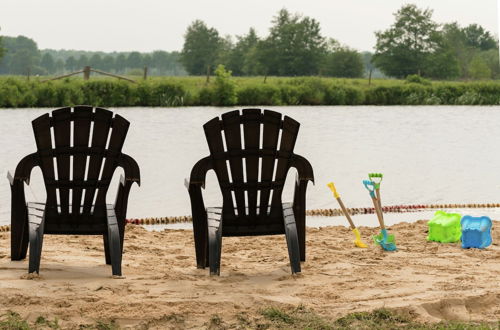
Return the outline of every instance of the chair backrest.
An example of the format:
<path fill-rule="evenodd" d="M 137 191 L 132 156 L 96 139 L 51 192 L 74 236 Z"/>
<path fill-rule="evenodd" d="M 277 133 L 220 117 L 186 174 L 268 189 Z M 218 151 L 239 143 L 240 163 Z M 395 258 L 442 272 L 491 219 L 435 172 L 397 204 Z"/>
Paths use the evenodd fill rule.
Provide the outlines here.
<path fill-rule="evenodd" d="M 289 161 L 292 156 L 300 124 L 291 118 L 270 110 L 250 109 L 244 109 L 241 113 L 237 110 L 223 114 L 220 119 L 216 117 L 204 125 L 204 129 L 213 163 L 213 167 L 219 182 L 223 197 L 223 213 L 226 220 L 246 218 L 253 219 L 273 217 L 282 215 L 281 196 L 289 167 Z"/>
<path fill-rule="evenodd" d="M 88 216 L 105 216 L 106 194 L 116 167 L 129 126 L 129 122 L 119 115 L 115 115 L 109 110 L 87 106 L 76 106 L 58 109 L 39 117 L 32 122 L 39 157 L 39 161 L 47 193 L 47 197 L 45 209 L 47 217 L 54 216 L 62 216 L 69 221 Z"/>

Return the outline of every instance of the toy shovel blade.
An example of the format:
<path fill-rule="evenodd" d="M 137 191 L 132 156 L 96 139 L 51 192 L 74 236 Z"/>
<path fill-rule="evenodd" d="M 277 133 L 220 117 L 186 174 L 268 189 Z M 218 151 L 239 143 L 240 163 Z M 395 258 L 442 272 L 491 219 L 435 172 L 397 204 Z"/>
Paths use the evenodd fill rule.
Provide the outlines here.
<path fill-rule="evenodd" d="M 353 242 L 356 247 L 363 248 L 367 248 L 368 246 L 363 242 L 362 242 L 359 230 L 356 228 L 355 228 L 352 230 L 355 236 L 355 240 Z"/>
<path fill-rule="evenodd" d="M 395 236 L 392 234 L 389 235 L 385 229 L 382 229 L 379 235 L 373 236 L 374 242 L 382 247 L 384 250 L 389 251 L 395 251 L 397 248 L 395 242 Z"/>

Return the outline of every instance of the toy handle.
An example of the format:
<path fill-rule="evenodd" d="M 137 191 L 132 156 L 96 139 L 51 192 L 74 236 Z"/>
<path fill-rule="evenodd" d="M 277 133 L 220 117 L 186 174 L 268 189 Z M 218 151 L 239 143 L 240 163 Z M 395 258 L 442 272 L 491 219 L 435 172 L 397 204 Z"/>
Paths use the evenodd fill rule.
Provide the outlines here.
<path fill-rule="evenodd" d="M 374 198 L 375 198 L 375 183 L 371 181 L 367 180 L 363 180 L 363 184 L 365 187 L 369 192 L 371 197 Z"/>
<path fill-rule="evenodd" d="M 327 185 L 333 193 L 334 197 L 336 198 L 340 198 L 340 196 L 336 189 L 336 188 L 333 182 L 328 183 Z"/>
<path fill-rule="evenodd" d="M 368 176 L 370 181 L 374 183 L 375 185 L 375 189 L 380 189 L 380 183 L 382 182 L 383 178 L 383 174 L 381 173 L 369 173 Z"/>

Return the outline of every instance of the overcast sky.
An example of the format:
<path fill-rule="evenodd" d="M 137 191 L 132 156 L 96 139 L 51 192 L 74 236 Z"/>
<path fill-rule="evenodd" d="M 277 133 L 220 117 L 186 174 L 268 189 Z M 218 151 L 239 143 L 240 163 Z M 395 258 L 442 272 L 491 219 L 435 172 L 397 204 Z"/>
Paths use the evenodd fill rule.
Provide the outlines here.
<path fill-rule="evenodd" d="M 439 23 L 456 21 L 463 25 L 478 23 L 497 36 L 497 0 L 417 0 L 411 1 L 395 0 L 233 0 L 0 0 L 0 35 L 14 36 L 23 35 L 34 39 L 40 48 L 112 51 L 125 51 L 182 50 L 183 36 L 188 25 L 195 19 L 200 19 L 206 22 L 208 26 L 216 28 L 221 35 L 245 35 L 250 27 L 255 27 L 260 37 L 266 36 L 271 25 L 272 18 L 282 8 L 314 18 L 320 22 L 323 36 L 334 38 L 347 45 L 359 50 L 373 50 L 375 43 L 374 31 L 387 29 L 394 21 L 393 13 L 406 3 L 413 3 L 422 8 L 434 9 L 433 19 Z"/>

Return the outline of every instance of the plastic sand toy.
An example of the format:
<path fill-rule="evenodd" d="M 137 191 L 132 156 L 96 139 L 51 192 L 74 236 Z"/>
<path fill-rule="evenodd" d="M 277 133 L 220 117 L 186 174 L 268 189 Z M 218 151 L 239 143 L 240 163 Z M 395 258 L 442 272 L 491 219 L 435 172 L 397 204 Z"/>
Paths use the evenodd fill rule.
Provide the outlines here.
<path fill-rule="evenodd" d="M 481 217 L 474 217 L 465 215 L 461 220 L 462 236 L 462 248 L 478 248 L 483 249 L 490 245 L 492 242 L 491 234 L 492 222 L 490 218 L 485 216 Z"/>
<path fill-rule="evenodd" d="M 380 245 L 385 249 L 383 250 L 392 251 L 396 250 L 396 246 L 395 237 L 393 234 L 388 234 L 387 230 L 385 229 L 381 229 L 381 232 L 377 235 L 373 236 L 373 241 L 374 239 L 375 244 Z"/>
<path fill-rule="evenodd" d="M 462 233 L 460 221 L 461 219 L 461 215 L 457 213 L 447 213 L 444 211 L 439 210 L 435 212 L 435 213 L 433 218 L 428 222 L 429 230 L 427 240 L 430 241 L 434 241 L 444 243 L 450 243 L 457 242 L 460 240 Z"/>
<path fill-rule="evenodd" d="M 340 197 L 340 195 L 337 191 L 335 186 L 333 182 L 331 182 L 326 185 L 330 188 L 330 189 L 337 200 L 341 208 L 343 213 L 346 217 L 355 236 L 355 240 L 353 242 L 356 247 L 363 248 L 367 248 L 368 246 L 364 243 L 362 242 L 360 233 L 358 229 L 356 227 L 350 215 L 342 201 Z"/>
<path fill-rule="evenodd" d="M 386 230 L 381 206 L 380 197 L 380 181 L 376 182 L 368 180 L 363 180 L 363 184 L 368 191 L 372 200 L 377 216 L 380 226 L 381 230 L 380 234 L 373 237 L 375 244 L 379 245 L 386 251 L 396 251 L 397 249 L 395 242 L 395 238 L 393 234 L 388 234 L 387 230 Z M 381 180 L 381 174 L 380 177 Z"/>

